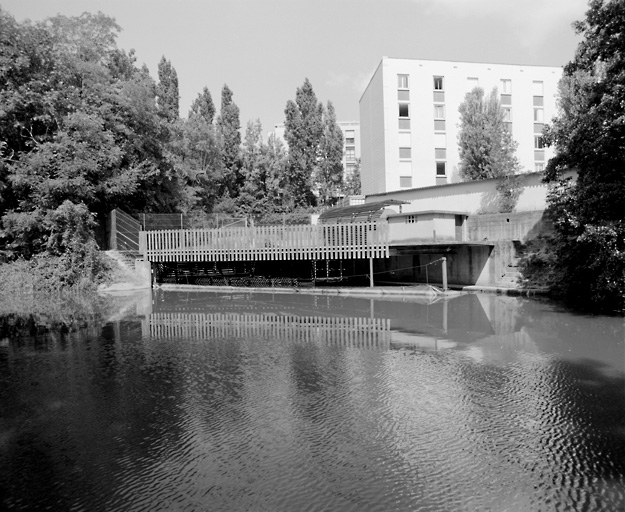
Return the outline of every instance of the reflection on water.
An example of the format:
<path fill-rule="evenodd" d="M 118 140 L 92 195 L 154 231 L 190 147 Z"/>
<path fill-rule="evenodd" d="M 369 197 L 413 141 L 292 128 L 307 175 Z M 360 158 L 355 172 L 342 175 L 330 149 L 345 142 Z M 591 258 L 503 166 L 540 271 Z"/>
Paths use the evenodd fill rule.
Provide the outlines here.
<path fill-rule="evenodd" d="M 616 510 L 625 509 L 625 330 L 622 319 L 573 315 L 547 303 L 493 295 L 463 295 L 447 300 L 414 299 L 390 300 L 292 294 L 161 292 L 146 296 L 99 330 L 0 341 L 0 504 L 11 510 L 393 510 Z"/>

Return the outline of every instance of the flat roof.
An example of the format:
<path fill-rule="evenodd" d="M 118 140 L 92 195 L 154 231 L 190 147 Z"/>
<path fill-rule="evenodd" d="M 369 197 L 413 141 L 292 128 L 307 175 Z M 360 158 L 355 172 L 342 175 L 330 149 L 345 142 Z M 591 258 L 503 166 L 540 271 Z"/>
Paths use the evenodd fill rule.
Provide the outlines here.
<path fill-rule="evenodd" d="M 468 216 L 471 214 L 466 211 L 461 211 L 439 210 L 428 210 L 424 211 L 415 211 L 398 213 L 388 214 L 387 216 L 388 218 L 397 217 L 403 217 L 413 215 L 434 215 L 438 214 L 445 215 L 459 215 Z"/>
<path fill-rule="evenodd" d="M 381 210 L 390 205 L 395 205 L 410 204 L 407 202 L 394 199 L 389 199 L 387 200 L 372 202 L 356 205 L 341 207 L 337 207 L 331 208 L 320 214 L 319 219 L 321 221 L 325 221 L 333 219 L 345 218 L 352 219 L 360 216 L 377 214 Z"/>
<path fill-rule="evenodd" d="M 497 177 L 495 178 L 487 178 L 479 180 L 469 181 L 461 181 L 435 185 L 432 185 L 421 187 L 406 188 L 368 194 L 365 195 L 365 199 L 371 197 L 370 198 L 392 194 L 411 192 L 421 190 L 429 190 L 439 188 L 445 188 L 462 185 L 473 184 L 489 181 L 497 181 L 502 178 Z M 519 177 L 537 175 L 543 175 L 544 171 L 535 171 L 520 173 L 517 175 L 511 175 L 509 176 Z"/>

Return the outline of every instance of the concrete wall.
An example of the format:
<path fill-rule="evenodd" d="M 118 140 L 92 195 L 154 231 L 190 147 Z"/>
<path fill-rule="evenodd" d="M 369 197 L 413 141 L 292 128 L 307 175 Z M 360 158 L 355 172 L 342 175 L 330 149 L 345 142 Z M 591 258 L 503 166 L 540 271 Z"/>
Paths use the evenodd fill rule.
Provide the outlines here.
<path fill-rule="evenodd" d="M 447 252 L 447 247 L 442 245 L 440 253 L 432 252 L 424 254 L 401 254 L 392 256 L 385 260 L 376 260 L 375 272 L 385 272 L 376 277 L 376 282 L 409 283 L 421 283 L 442 284 L 442 264 L 439 260 L 444 256 L 446 260 L 449 285 L 463 285 L 488 284 L 496 282 L 498 269 L 494 265 L 490 258 L 493 249 L 489 246 L 454 246 L 451 252 Z"/>
<path fill-rule="evenodd" d="M 389 245 L 397 245 L 416 244 L 426 242 L 455 241 L 456 237 L 455 215 L 450 213 L 429 213 L 411 216 L 407 215 L 395 216 L 387 218 L 389 225 Z"/>
<path fill-rule="evenodd" d="M 360 101 L 361 107 L 360 113 L 361 161 L 361 180 L 362 190 L 386 190 L 385 159 L 385 120 L 387 116 L 384 112 L 382 70 L 378 67 L 370 81 L 368 86 Z"/>
<path fill-rule="evenodd" d="M 494 214 L 476 215 L 468 217 L 467 226 L 468 239 L 474 241 L 495 241 L 518 240 L 524 242 L 537 236 L 551 233 L 553 230 L 553 225 L 549 220 L 545 218 L 544 211 L 537 211 L 503 214 Z"/>

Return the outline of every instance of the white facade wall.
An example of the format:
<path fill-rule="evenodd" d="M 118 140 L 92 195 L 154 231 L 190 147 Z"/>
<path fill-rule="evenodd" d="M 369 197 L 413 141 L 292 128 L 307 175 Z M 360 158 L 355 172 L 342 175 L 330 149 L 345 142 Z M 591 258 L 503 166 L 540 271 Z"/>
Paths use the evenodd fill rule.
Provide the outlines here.
<path fill-rule="evenodd" d="M 512 136 L 518 143 L 517 156 L 524 172 L 535 172 L 554 154 L 552 149 L 535 149 L 535 136 L 539 136 L 544 122 L 549 122 L 556 113 L 557 84 L 561 76 L 561 68 L 553 67 L 395 59 L 384 57 L 380 63 L 360 100 L 362 151 L 361 174 L 363 194 L 369 194 L 455 182 L 459 181 L 459 152 L 457 143 L 459 119 L 458 109 L 468 91 L 479 85 L 488 96 L 493 88 L 497 87 L 503 108 L 510 108 Z M 442 78 L 442 89 L 435 90 L 434 76 Z M 401 84 L 398 79 L 399 74 L 407 77 L 407 83 Z M 437 161 L 444 164 L 444 175 L 440 164 L 437 171 Z"/>

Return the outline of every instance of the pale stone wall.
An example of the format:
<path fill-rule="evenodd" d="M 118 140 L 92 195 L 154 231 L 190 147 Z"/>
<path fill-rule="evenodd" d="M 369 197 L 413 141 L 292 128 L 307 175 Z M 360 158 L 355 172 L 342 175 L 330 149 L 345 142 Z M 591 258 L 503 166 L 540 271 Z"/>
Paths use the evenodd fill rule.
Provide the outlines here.
<path fill-rule="evenodd" d="M 407 216 L 389 217 L 389 243 L 392 245 L 407 244 L 416 244 L 425 242 L 456 241 L 455 214 L 431 214 L 420 214 L 416 222 L 407 222 Z"/>

